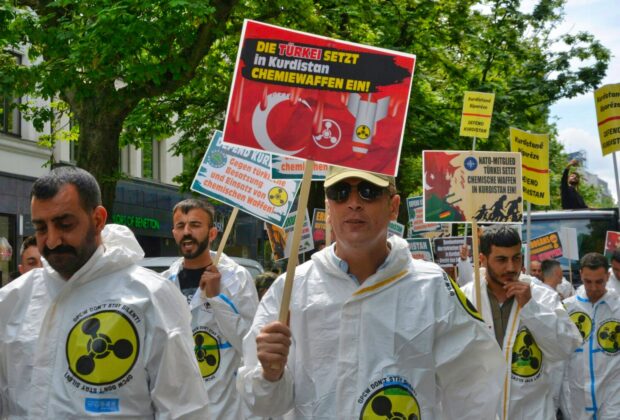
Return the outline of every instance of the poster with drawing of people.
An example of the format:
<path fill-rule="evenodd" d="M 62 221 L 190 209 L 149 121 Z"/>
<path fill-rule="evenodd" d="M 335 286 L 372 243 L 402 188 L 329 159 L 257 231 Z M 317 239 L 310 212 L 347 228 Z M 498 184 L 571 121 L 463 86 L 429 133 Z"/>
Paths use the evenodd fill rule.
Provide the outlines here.
<path fill-rule="evenodd" d="M 424 200 L 424 221 L 428 223 L 433 222 L 449 223 L 477 221 L 487 223 L 522 223 L 523 213 L 521 159 L 520 153 L 475 151 L 423 151 Z"/>

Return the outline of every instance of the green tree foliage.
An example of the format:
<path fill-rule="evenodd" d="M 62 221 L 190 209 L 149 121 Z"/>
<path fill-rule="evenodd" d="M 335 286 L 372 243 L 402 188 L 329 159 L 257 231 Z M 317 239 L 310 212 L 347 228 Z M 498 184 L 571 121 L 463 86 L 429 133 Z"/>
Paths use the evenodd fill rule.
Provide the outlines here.
<path fill-rule="evenodd" d="M 175 133 L 181 136 L 173 152 L 195 159 L 178 179 L 187 188 L 214 128 L 222 129 L 243 18 L 249 18 L 322 35 L 417 54 L 417 61 L 402 153 L 398 185 L 403 196 L 421 192 L 421 151 L 427 149 L 471 149 L 471 139 L 458 136 L 464 90 L 496 93 L 491 138 L 477 143 L 480 150 L 507 150 L 509 126 L 555 135 L 553 125 L 548 122 L 549 108 L 555 101 L 593 90 L 604 76 L 610 52 L 588 33 L 567 34 L 553 39 L 550 33 L 561 20 L 563 0 L 539 0 L 531 12 L 522 12 L 519 0 L 474 1 L 470 0 L 410 0 L 236 1 L 172 0 L 108 0 L 6 1 L 0 7 L 0 50 L 7 50 L 23 44 L 31 45 L 29 56 L 36 65 L 30 68 L 18 67 L 4 55 L 0 59 L 0 92 L 62 99 L 68 103 L 80 130 L 78 164 L 108 183 L 103 195 L 113 198 L 114 174 L 118 169 L 118 143 L 139 145 Z M 560 151 L 562 147 L 554 141 L 553 150 Z M 552 173 L 557 174 L 559 168 L 552 166 Z"/>
<path fill-rule="evenodd" d="M 119 137 L 126 118 L 143 99 L 160 97 L 174 92 L 186 85 L 196 76 L 197 69 L 212 46 L 225 32 L 228 19 L 236 1 L 200 1 L 180 0 L 158 1 L 124 0 L 118 1 L 96 0 L 35 0 L 5 1 L 0 5 L 0 75 L 0 92 L 21 96 L 28 95 L 52 100 L 59 98 L 68 103 L 79 131 L 77 164 L 92 172 L 100 181 L 105 204 L 111 209 L 119 167 Z M 16 66 L 7 51 L 25 46 L 29 46 L 28 55 L 33 65 L 29 67 Z M 33 119 L 44 119 L 44 115 L 35 111 Z"/>

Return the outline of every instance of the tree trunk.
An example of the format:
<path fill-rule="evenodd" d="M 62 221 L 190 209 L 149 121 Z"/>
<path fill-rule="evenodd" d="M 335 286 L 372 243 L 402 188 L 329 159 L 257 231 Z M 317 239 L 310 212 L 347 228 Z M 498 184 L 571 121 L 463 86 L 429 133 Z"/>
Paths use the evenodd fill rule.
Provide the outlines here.
<path fill-rule="evenodd" d="M 102 112 L 90 107 L 84 107 L 78 118 L 80 129 L 78 144 L 77 166 L 89 171 L 97 180 L 101 188 L 103 205 L 111 215 L 115 198 L 116 185 L 121 173 L 119 166 L 120 156 L 119 139 L 125 115 L 120 115 L 107 109 Z"/>

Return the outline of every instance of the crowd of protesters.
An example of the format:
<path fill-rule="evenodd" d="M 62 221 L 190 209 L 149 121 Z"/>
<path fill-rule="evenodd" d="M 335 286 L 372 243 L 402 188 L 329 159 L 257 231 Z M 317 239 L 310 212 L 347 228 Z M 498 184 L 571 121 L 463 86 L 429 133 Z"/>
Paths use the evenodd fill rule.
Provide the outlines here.
<path fill-rule="evenodd" d="M 592 252 L 581 259 L 582 287 L 575 291 L 563 282 L 561 266 L 553 260 L 531 265 L 531 276 L 523 273 L 522 242 L 516 230 L 504 225 L 485 228 L 480 237 L 480 290 L 475 290 L 471 265 L 464 252 L 459 285 L 434 263 L 412 259 L 406 240 L 388 234 L 388 223 L 397 217 L 400 201 L 393 177 L 332 166 L 324 181 L 330 225 L 337 240 L 295 268 L 287 322 L 279 321 L 286 276 L 267 272 L 255 280 L 230 258 L 209 250 L 216 235 L 214 208 L 201 199 L 188 199 L 177 204 L 172 211 L 173 233 L 181 257 L 161 276 L 136 264 L 144 254 L 130 229 L 109 223 L 97 181 L 87 171 L 63 166 L 36 180 L 31 191 L 31 219 L 37 233 L 21 249 L 20 276 L 0 290 L 0 419 L 120 417 L 129 418 L 245 419 L 264 418 L 331 419 L 354 418 L 457 419 L 620 419 L 620 297 L 616 294 L 620 272 L 620 250 L 612 256 L 611 269 L 606 257 Z"/>

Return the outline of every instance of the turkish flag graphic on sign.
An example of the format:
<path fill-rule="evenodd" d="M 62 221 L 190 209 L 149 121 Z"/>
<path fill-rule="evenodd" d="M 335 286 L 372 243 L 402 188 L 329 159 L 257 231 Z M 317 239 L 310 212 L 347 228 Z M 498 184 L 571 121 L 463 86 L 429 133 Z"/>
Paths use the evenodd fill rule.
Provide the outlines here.
<path fill-rule="evenodd" d="M 415 56 L 335 40 L 285 29 L 252 21 L 245 21 L 224 132 L 224 142 L 241 146 L 332 164 L 392 175 L 396 176 L 415 60 Z"/>

